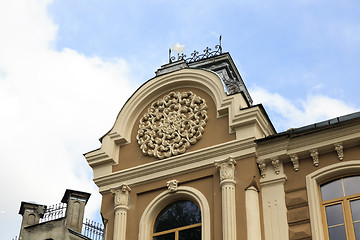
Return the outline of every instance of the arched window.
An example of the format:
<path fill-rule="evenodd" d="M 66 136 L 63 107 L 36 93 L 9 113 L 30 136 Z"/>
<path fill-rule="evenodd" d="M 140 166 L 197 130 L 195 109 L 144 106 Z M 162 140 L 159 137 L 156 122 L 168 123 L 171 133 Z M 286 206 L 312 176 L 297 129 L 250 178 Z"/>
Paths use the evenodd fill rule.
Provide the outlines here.
<path fill-rule="evenodd" d="M 163 208 L 157 216 L 154 222 L 152 234 L 152 240 L 187 240 L 189 239 L 194 240 L 201 240 L 201 212 L 198 206 L 194 202 L 187 200 L 179 200 L 169 204 Z"/>
<path fill-rule="evenodd" d="M 347 177 L 339 178 L 320 185 L 321 199 L 321 203 L 323 215 L 323 222 L 326 226 L 323 227 L 328 230 L 325 233 L 330 240 L 360 239 L 360 176 L 349 176 Z"/>
<path fill-rule="evenodd" d="M 204 195 L 198 190 L 194 188 L 186 186 L 179 186 L 176 192 L 164 191 L 154 198 L 148 205 L 144 211 L 140 220 L 138 240 L 172 240 L 176 239 L 187 240 L 211 240 L 210 219 L 210 210 L 209 205 Z M 187 233 L 194 237 L 195 238 L 188 237 Z M 175 223 L 180 220 L 181 224 Z M 172 223 L 170 223 L 170 219 L 172 219 Z M 180 216 L 184 216 L 181 219 Z M 186 217 L 189 218 L 185 220 Z"/>

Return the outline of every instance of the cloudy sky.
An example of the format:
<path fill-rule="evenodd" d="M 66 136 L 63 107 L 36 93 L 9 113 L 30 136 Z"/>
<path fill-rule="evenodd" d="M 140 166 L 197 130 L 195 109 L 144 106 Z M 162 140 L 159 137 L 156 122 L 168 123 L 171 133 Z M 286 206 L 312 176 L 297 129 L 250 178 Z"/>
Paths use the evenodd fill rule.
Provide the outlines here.
<path fill-rule="evenodd" d="M 255 102 L 264 104 L 277 130 L 282 131 L 360 110 L 359 86 L 360 74 L 359 62 L 360 50 L 360 6 L 357 1 L 295 0 L 291 1 L 271 0 L 188 1 L 184 2 L 159 0 L 135 1 L 109 0 L 0 0 L 0 235 L 0 239 L 11 239 L 18 235 L 21 219 L 18 212 L 21 201 L 32 201 L 43 204 L 59 203 L 66 188 L 92 192 L 85 215 L 92 219 L 99 219 L 100 197 L 92 180 L 92 173 L 82 154 L 99 147 L 98 139 L 111 128 L 119 111 L 126 100 L 136 88 L 153 76 L 156 69 L 168 62 L 168 49 L 177 42 L 185 45 L 185 53 L 190 54 L 194 49 L 199 50 L 217 45 L 219 34 L 223 36 L 223 50 L 231 54 Z"/>

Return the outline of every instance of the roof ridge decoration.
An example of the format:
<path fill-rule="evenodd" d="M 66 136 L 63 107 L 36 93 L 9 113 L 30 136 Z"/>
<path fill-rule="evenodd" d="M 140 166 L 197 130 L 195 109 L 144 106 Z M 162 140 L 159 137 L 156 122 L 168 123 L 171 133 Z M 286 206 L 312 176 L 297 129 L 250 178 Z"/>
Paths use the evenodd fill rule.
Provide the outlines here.
<path fill-rule="evenodd" d="M 178 56 L 177 60 L 175 56 L 171 56 L 172 51 L 170 47 L 169 52 L 169 63 L 174 63 L 172 62 L 180 61 L 184 60 L 185 62 L 190 63 L 198 61 L 212 57 L 223 54 L 222 53 L 222 49 L 221 42 L 222 37 L 220 34 L 219 40 L 219 44 L 217 45 L 215 45 L 215 50 L 210 49 L 212 48 L 207 47 L 202 51 L 204 52 L 200 54 L 197 50 L 194 50 L 190 55 L 192 56 L 188 58 L 186 57 L 188 56 L 183 53 L 179 54 L 179 52 L 178 51 Z M 182 46 L 181 52 L 182 50 L 183 52 L 183 45 L 178 44 L 176 45 Z"/>

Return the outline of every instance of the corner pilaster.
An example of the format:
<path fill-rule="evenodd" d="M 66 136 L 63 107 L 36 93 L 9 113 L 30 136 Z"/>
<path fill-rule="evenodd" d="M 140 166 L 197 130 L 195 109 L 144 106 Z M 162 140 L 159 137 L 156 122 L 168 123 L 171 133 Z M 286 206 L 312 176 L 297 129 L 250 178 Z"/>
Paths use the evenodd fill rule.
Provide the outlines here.
<path fill-rule="evenodd" d="M 111 193 L 114 195 L 114 212 L 115 216 L 114 227 L 114 240 L 125 240 L 126 234 L 127 212 L 129 208 L 128 209 L 129 197 L 130 188 L 129 186 L 125 184 L 121 184 L 118 188 L 111 189 Z"/>
<path fill-rule="evenodd" d="M 222 190 L 222 220 L 223 236 L 223 240 L 237 240 L 236 233 L 236 216 L 235 193 L 235 168 L 236 162 L 232 156 L 227 159 L 215 162 L 215 166 L 219 169 L 220 175 L 220 183 Z"/>

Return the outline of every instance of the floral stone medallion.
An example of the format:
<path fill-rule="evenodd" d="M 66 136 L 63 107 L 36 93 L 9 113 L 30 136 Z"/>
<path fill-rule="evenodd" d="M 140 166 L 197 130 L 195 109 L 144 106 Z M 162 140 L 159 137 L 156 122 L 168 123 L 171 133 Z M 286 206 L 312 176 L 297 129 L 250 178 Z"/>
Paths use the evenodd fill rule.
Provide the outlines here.
<path fill-rule="evenodd" d="M 152 103 L 148 110 L 140 120 L 139 129 L 136 138 L 140 147 L 140 148 L 145 155 L 154 156 L 161 159 L 184 153 L 189 147 L 202 138 L 208 117 L 207 114 L 207 105 L 204 99 L 196 95 L 190 91 L 186 92 L 172 92 L 160 99 Z"/>

